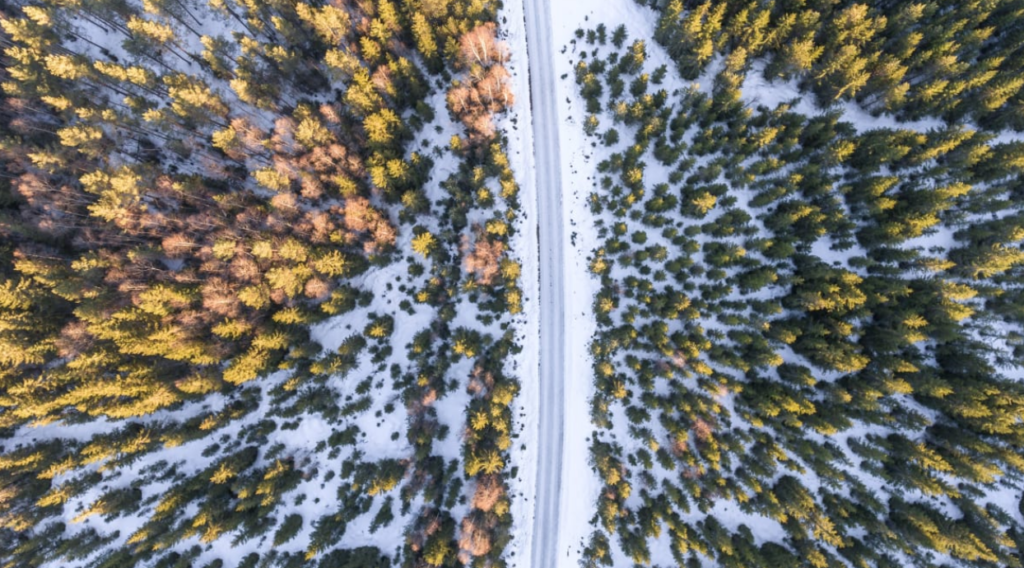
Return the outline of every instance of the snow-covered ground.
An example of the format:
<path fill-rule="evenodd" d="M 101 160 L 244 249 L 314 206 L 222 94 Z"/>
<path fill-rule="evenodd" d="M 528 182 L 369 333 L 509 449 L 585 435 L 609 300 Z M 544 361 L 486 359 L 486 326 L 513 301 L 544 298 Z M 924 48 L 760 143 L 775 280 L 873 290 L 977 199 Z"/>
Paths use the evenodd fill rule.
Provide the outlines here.
<path fill-rule="evenodd" d="M 565 335 L 563 445 L 556 552 L 557 558 L 546 559 L 549 566 L 574 567 L 578 565 L 582 549 L 591 531 L 589 523 L 601 484 L 590 464 L 589 447 L 593 428 L 590 417 L 589 403 L 593 390 L 589 345 L 596 331 L 596 323 L 593 312 L 593 299 L 601 286 L 588 270 L 590 253 L 601 244 L 586 199 L 596 182 L 591 172 L 597 162 L 582 128 L 583 108 L 575 89 L 571 56 L 574 31 L 597 14 L 606 22 L 621 22 L 635 29 L 647 25 L 632 2 L 609 1 L 597 4 L 583 0 L 561 0 L 546 4 L 549 11 L 552 55 L 554 85 L 543 85 L 538 88 L 551 93 L 556 103 L 562 197 L 562 215 L 561 240 L 564 245 L 564 285 Z"/>
<path fill-rule="evenodd" d="M 499 124 L 508 141 L 507 153 L 520 190 L 521 215 L 516 221 L 516 232 L 510 245 L 521 263 L 521 285 L 523 297 L 523 311 L 515 320 L 517 342 L 523 350 L 513 357 L 512 364 L 520 381 L 521 389 L 513 408 L 516 437 L 510 451 L 510 460 L 516 474 L 508 480 L 512 504 L 511 511 L 514 520 L 513 539 L 506 551 L 509 567 L 528 568 L 534 529 L 533 518 L 537 469 L 533 466 L 538 460 L 538 410 L 540 403 L 540 386 L 538 380 L 539 359 L 540 321 L 538 250 L 538 190 L 532 176 L 535 166 L 530 93 L 530 71 L 527 56 L 525 18 L 523 1 L 505 2 L 498 18 L 502 38 L 508 43 L 512 58 L 506 66 L 512 76 L 512 86 L 517 98 L 515 105 Z"/>

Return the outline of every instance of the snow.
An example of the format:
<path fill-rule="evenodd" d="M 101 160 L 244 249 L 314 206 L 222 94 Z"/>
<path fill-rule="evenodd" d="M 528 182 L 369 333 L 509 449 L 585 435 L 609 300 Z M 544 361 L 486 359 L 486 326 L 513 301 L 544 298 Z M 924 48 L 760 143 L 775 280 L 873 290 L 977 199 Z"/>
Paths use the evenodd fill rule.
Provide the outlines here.
<path fill-rule="evenodd" d="M 527 57 L 525 21 L 523 0 L 504 2 L 498 18 L 503 39 L 508 43 L 512 57 L 506 67 L 512 77 L 512 87 L 517 96 L 517 103 L 498 125 L 504 132 L 508 141 L 507 154 L 519 188 L 520 213 L 515 222 L 516 232 L 509 244 L 521 262 L 522 314 L 515 319 L 516 339 L 522 351 L 513 357 L 512 364 L 517 371 L 521 387 L 520 392 L 513 404 L 513 422 L 516 429 L 510 453 L 510 465 L 516 468 L 517 475 L 508 479 L 513 521 L 512 540 L 506 550 L 506 557 L 511 568 L 526 568 L 530 559 L 534 525 L 532 521 L 535 497 L 536 468 L 531 466 L 538 460 L 538 428 L 539 388 L 537 377 L 539 366 L 539 282 L 537 218 L 537 188 L 531 181 L 534 168 L 534 149 L 531 125 L 533 120 L 530 99 L 530 74 Z"/>
<path fill-rule="evenodd" d="M 602 485 L 589 463 L 589 441 L 594 429 L 590 417 L 589 403 L 593 392 L 591 359 L 589 355 L 589 345 L 596 331 L 596 320 L 593 313 L 593 300 L 600 288 L 599 283 L 590 273 L 588 256 L 603 244 L 586 200 L 596 183 L 595 165 L 600 161 L 582 129 L 583 105 L 576 92 L 572 60 L 567 55 L 555 53 L 556 101 L 569 101 L 558 105 L 559 118 L 558 123 L 561 147 L 563 202 L 563 242 L 570 244 L 565 250 L 566 274 L 565 308 L 566 314 L 566 339 L 564 436 L 557 562 L 559 566 L 578 566 L 583 548 L 589 540 L 591 529 L 588 523 Z M 635 9 L 635 3 L 615 0 L 596 4 L 580 0 L 561 0 L 550 3 L 554 49 L 560 52 L 565 46 L 567 54 L 575 54 L 575 48 L 571 43 L 576 29 L 588 24 L 587 19 L 599 15 L 600 19 L 588 23 L 593 26 L 601 21 L 625 24 L 633 37 L 651 26 L 646 14 Z"/>

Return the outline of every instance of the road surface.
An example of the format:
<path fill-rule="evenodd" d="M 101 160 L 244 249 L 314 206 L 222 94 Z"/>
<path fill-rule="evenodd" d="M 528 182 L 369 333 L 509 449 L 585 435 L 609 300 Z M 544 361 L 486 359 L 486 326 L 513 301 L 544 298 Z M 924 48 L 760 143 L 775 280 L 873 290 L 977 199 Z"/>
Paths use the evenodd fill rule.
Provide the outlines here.
<path fill-rule="evenodd" d="M 535 160 L 534 180 L 538 204 L 540 295 L 540 342 L 538 452 L 531 568 L 554 568 L 563 558 L 558 553 L 559 522 L 564 428 L 564 383 L 565 337 L 562 193 L 560 165 L 559 132 L 552 44 L 550 0 L 524 0 L 531 87 L 531 98 Z"/>

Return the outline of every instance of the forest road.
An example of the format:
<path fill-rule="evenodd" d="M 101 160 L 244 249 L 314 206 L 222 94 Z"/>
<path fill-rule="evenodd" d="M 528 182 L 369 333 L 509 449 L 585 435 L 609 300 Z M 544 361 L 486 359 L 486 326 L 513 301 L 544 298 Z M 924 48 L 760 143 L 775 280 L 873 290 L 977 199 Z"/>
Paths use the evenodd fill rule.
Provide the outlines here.
<path fill-rule="evenodd" d="M 565 329 L 562 191 L 555 73 L 553 68 L 552 29 L 550 0 L 523 0 L 531 82 L 531 98 L 535 160 L 534 180 L 538 205 L 540 296 L 539 413 L 538 452 L 531 568 L 554 568 L 565 561 L 559 551 L 560 505 L 564 430 Z"/>

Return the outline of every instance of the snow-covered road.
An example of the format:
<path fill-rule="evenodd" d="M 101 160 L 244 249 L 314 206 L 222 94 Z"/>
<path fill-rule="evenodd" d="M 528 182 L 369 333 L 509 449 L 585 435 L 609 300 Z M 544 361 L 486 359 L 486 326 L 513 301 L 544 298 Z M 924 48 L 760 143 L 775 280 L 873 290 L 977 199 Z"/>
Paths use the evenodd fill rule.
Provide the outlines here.
<path fill-rule="evenodd" d="M 562 191 L 555 75 L 553 62 L 550 0 L 524 0 L 531 85 L 532 122 L 535 156 L 534 180 L 538 205 L 538 221 L 540 268 L 540 322 L 539 423 L 535 504 L 531 568 L 553 568 L 559 564 L 559 524 L 564 427 L 565 332 Z"/>

